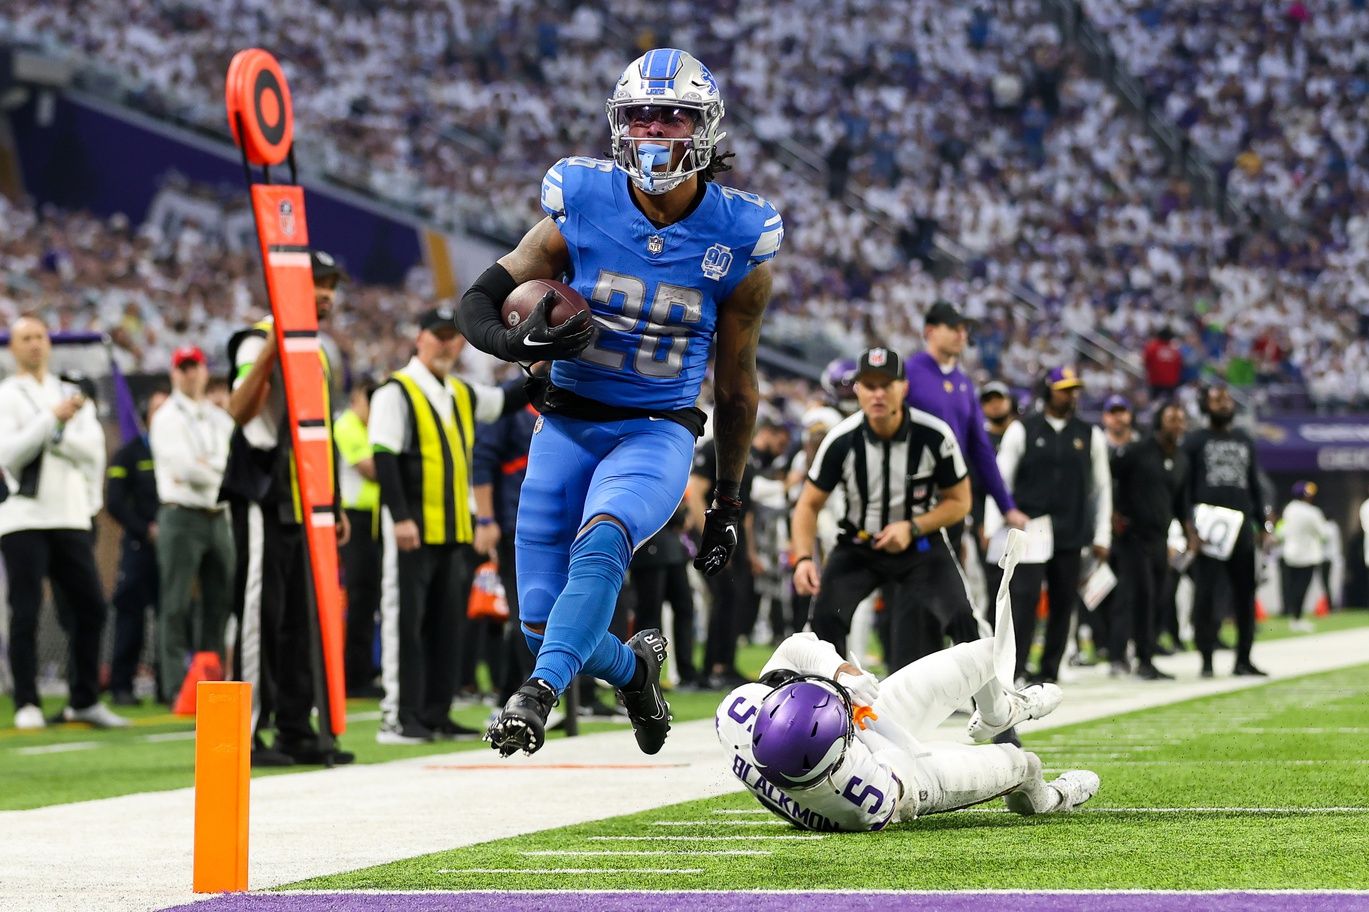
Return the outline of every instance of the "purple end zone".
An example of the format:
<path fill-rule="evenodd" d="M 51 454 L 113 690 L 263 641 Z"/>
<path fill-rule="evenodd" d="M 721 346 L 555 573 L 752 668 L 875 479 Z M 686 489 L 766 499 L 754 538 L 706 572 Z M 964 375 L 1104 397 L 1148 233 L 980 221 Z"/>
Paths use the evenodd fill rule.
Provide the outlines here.
<path fill-rule="evenodd" d="M 311 893 L 231 894 L 184 906 L 166 912 L 418 912 L 642 912 L 649 909 L 676 912 L 802 912 L 808 910 L 851 912 L 1054 912 L 1194 912 L 1292 912 L 1369 912 L 1369 894 L 1300 892 L 1270 893 L 1227 892 L 1219 893 L 884 893 L 642 892 L 572 892 L 514 893 L 480 891 L 444 893 Z"/>

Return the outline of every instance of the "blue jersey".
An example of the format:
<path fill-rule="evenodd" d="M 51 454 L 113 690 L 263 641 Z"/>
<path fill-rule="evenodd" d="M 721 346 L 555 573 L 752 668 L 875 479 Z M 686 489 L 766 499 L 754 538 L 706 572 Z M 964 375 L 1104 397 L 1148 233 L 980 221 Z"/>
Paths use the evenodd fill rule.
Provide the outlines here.
<path fill-rule="evenodd" d="M 698 396 L 712 347 L 720 305 L 755 266 L 776 256 L 783 237 L 782 219 L 769 202 L 756 195 L 706 182 L 704 199 L 682 221 L 657 229 L 632 202 L 626 177 L 610 161 L 573 156 L 558 162 L 546 173 L 541 190 L 541 206 L 557 224 L 570 250 L 570 283 L 590 304 L 598 331 L 595 341 L 577 359 L 555 361 L 551 375 L 554 385 L 610 405 L 671 411 L 692 406 Z"/>

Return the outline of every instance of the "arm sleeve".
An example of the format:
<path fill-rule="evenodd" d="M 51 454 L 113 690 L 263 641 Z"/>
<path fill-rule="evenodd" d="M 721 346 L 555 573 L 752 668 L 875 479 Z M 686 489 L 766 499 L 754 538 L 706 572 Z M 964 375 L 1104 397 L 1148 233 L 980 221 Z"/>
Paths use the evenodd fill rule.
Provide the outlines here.
<path fill-rule="evenodd" d="M 1253 441 L 1247 439 L 1247 444 L 1249 451 L 1247 484 L 1249 488 L 1251 500 L 1257 514 L 1254 518 L 1257 524 L 1262 525 L 1269 516 L 1272 511 L 1264 496 L 1263 488 L 1260 483 L 1256 449 Z"/>
<path fill-rule="evenodd" d="M 406 446 L 409 417 L 408 402 L 395 380 L 383 385 L 373 394 L 370 419 L 367 428 L 368 440 L 373 452 L 387 451 L 392 454 L 404 452 Z"/>
<path fill-rule="evenodd" d="M 512 360 L 507 341 L 507 331 L 503 324 L 500 311 L 504 301 L 518 285 L 502 265 L 495 263 L 485 270 L 464 294 L 458 312 L 458 323 L 463 334 L 471 344 L 482 351 L 507 361 Z"/>
<path fill-rule="evenodd" d="M 997 455 L 996 464 L 1002 481 L 1010 489 L 1014 486 L 1017 468 L 1025 451 L 1026 443 L 1026 436 L 1024 424 L 1020 420 L 1012 423 L 1005 432 Z"/>
<path fill-rule="evenodd" d="M 41 408 L 34 414 L 31 408 L 26 412 L 20 401 L 22 397 L 12 386 L 4 389 L 0 396 L 0 465 L 16 476 L 37 457 L 57 426 L 57 419 L 50 409 Z"/>
<path fill-rule="evenodd" d="M 528 401 L 527 395 L 520 382 L 507 386 L 489 386 L 477 384 L 468 384 L 473 397 L 475 418 L 477 422 L 489 423 L 526 405 Z"/>
<path fill-rule="evenodd" d="M 814 633 L 798 633 L 791 636 L 781 643 L 762 670 L 761 677 L 774 670 L 788 669 L 804 674 L 813 674 L 835 679 L 837 671 L 844 661 L 837 653 L 833 644 L 818 639 Z"/>
<path fill-rule="evenodd" d="M 981 480 L 985 490 L 998 506 L 1000 512 L 1005 513 L 1016 508 L 1015 502 L 1005 483 L 996 460 L 996 456 L 984 425 L 983 413 L 976 397 L 972 405 L 972 418 L 967 441 L 967 454 Z"/>
<path fill-rule="evenodd" d="M 953 486 L 969 475 L 958 441 L 948 425 L 945 430 L 939 447 L 934 479 L 938 487 L 943 490 Z"/>
<path fill-rule="evenodd" d="M 1094 427 L 1091 436 L 1091 459 L 1093 498 L 1095 513 L 1093 544 L 1110 549 L 1112 540 L 1112 493 L 1111 474 L 1106 440 L 1101 429 Z"/>
<path fill-rule="evenodd" d="M 392 521 L 396 523 L 414 519 L 403 490 L 399 465 L 399 456 L 385 450 L 377 449 L 374 456 L 377 480 L 379 484 L 382 503 L 390 512 Z"/>

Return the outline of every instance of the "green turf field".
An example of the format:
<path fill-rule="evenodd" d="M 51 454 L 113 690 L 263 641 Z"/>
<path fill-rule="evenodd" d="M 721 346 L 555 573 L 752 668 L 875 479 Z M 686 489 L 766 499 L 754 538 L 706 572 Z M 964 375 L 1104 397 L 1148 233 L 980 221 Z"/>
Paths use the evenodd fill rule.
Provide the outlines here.
<path fill-rule="evenodd" d="M 157 706 L 121 712 L 135 723 L 127 730 L 102 732 L 80 724 L 55 725 L 38 732 L 21 732 L 9 727 L 0 728 L 0 783 L 22 783 L 23 787 L 0 789 L 0 811 L 25 809 L 61 803 L 191 786 L 193 777 L 193 723 L 170 715 Z M 376 745 L 374 738 L 379 724 L 377 700 L 355 700 L 348 703 L 350 723 L 342 744 L 357 754 L 358 762 L 370 763 L 463 750 L 489 749 L 480 742 L 450 742 L 408 747 Z M 670 698 L 674 717 L 680 721 L 711 717 L 716 707 L 716 693 L 673 693 Z M 1369 611 L 1341 612 L 1317 621 L 1319 633 L 1369 625 Z M 751 646 L 740 649 L 738 664 L 745 673 L 756 674 L 770 654 L 769 646 Z M 476 706 L 454 713 L 455 718 L 468 726 L 483 727 L 490 707 Z M 1277 617 L 1261 625 L 1259 638 L 1266 641 L 1291 636 L 1284 620 Z M 581 723 L 585 733 L 622 727 L 611 723 Z M 63 700 L 45 700 L 44 711 L 50 716 L 60 710 Z M 255 771 L 253 776 L 290 774 L 293 769 Z M 8 706 L 0 714 L 8 727 Z"/>
<path fill-rule="evenodd" d="M 1001 802 L 894 826 L 881 834 L 804 834 L 773 818 L 745 794 L 686 803 L 638 814 L 450 851 L 293 885 L 289 889 L 737 889 L 760 888 L 908 889 L 1069 889 L 1362 888 L 1369 880 L 1369 725 L 1369 666 L 1359 666 L 1044 732 L 1029 743 L 1051 769 L 1090 767 L 1102 776 L 1102 789 L 1086 809 L 1071 815 L 1020 818 L 1002 811 Z"/>

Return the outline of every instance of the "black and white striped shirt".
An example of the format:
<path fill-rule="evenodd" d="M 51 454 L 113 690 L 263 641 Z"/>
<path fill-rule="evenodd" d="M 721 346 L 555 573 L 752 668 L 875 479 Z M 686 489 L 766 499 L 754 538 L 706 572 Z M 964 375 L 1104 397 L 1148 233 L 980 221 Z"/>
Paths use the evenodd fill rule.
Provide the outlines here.
<path fill-rule="evenodd" d="M 896 434 L 886 441 L 876 436 L 861 412 L 851 416 L 834 427 L 823 440 L 815 456 L 807 479 L 826 493 L 842 486 L 846 502 L 846 521 L 858 531 L 876 534 L 889 524 L 925 514 L 935 504 L 937 491 L 953 486 L 967 476 L 966 464 L 954 433 L 945 422 L 930 413 L 909 407 Z"/>

